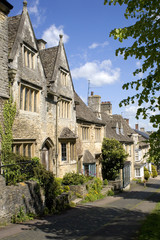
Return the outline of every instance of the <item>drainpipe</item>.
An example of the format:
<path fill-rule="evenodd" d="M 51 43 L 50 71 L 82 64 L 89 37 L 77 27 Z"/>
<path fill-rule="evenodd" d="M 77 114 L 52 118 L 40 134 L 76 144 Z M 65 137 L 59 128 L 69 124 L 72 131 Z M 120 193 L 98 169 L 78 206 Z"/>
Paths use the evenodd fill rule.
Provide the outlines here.
<path fill-rule="evenodd" d="M 58 97 L 58 100 L 56 102 L 56 151 L 55 155 L 56 159 L 56 177 L 58 177 L 58 102 L 60 102 L 62 98 L 60 97 Z"/>

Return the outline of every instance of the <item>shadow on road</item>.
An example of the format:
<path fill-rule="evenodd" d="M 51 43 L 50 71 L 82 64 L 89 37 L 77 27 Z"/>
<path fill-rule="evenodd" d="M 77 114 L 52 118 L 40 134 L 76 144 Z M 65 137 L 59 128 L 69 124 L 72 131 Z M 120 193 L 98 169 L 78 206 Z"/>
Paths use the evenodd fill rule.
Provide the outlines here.
<path fill-rule="evenodd" d="M 143 219 L 147 214 L 139 211 L 129 211 L 125 209 L 110 208 L 106 208 L 90 206 L 82 206 L 68 211 L 60 215 L 56 215 L 44 218 L 43 220 L 38 221 L 35 223 L 27 223 L 22 225 L 25 225 L 24 232 L 27 225 L 27 230 L 37 231 L 38 230 L 42 231 L 45 235 L 45 239 L 53 239 L 57 240 L 64 239 L 62 240 L 69 239 L 78 239 L 83 236 L 90 235 L 90 239 L 116 239 L 116 238 L 125 240 L 126 239 L 132 239 L 132 237 L 135 237 L 135 233 L 138 227 L 139 221 Z"/>

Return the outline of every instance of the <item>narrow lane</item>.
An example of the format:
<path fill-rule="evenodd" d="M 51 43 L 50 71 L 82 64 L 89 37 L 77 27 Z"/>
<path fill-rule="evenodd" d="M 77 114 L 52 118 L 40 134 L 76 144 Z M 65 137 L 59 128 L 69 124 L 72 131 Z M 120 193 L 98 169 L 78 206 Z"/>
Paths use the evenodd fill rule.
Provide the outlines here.
<path fill-rule="evenodd" d="M 43 240 L 50 239 L 61 240 L 61 239 L 68 240 L 77 239 L 82 240 L 86 239 L 101 240 L 114 240 L 125 240 L 134 239 L 139 226 L 139 222 L 153 209 L 158 201 L 160 201 L 160 177 L 155 179 L 151 179 L 147 187 L 136 185 L 130 192 L 111 197 L 91 203 L 79 206 L 60 215 L 55 215 L 47 217 L 42 220 L 35 220 L 29 223 L 14 225 L 8 227 L 0 230 L 0 239 L 7 240 Z"/>

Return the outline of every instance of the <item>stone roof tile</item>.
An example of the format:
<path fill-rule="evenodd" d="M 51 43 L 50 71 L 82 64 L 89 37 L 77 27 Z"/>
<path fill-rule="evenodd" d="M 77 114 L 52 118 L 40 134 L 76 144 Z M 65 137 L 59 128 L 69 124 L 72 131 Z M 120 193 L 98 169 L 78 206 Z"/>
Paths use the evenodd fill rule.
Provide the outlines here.
<path fill-rule="evenodd" d="M 8 44 L 9 54 L 11 50 L 15 40 L 19 25 L 20 21 L 21 15 L 16 15 L 18 16 L 8 17 Z"/>
<path fill-rule="evenodd" d="M 56 60 L 58 50 L 58 46 L 57 46 L 55 47 L 54 47 L 46 49 L 40 50 L 40 52 L 42 63 L 46 76 L 48 80 L 51 80 L 53 73 Z"/>
<path fill-rule="evenodd" d="M 67 127 L 63 128 L 63 129 L 61 133 L 59 138 L 62 139 L 73 139 L 77 138 L 75 134 Z"/>
<path fill-rule="evenodd" d="M 101 120 L 97 118 L 96 117 L 94 113 L 92 111 L 82 100 L 75 91 L 74 98 L 77 103 L 76 108 L 76 117 L 79 121 L 80 120 L 92 123 L 104 125 L 106 124 Z"/>

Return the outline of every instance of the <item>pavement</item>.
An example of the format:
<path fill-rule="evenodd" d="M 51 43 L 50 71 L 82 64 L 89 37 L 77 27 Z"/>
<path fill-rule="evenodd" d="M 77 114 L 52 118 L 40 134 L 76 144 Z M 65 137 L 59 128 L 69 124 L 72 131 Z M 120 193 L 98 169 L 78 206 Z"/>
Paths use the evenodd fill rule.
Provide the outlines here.
<path fill-rule="evenodd" d="M 42 219 L 36 219 L 32 221 L 21 224 L 11 224 L 0 229 L 0 239 L 7 240 L 44 240 L 49 239 L 62 240 L 60 239 L 69 240 L 135 240 L 142 220 L 152 211 L 160 200 L 160 175 L 154 179 L 150 179 L 146 186 L 135 184 L 132 185 L 130 191 L 126 192 L 110 197 L 90 203 L 78 205 L 77 207 L 66 211 L 59 215 L 54 215 L 45 217 Z"/>

